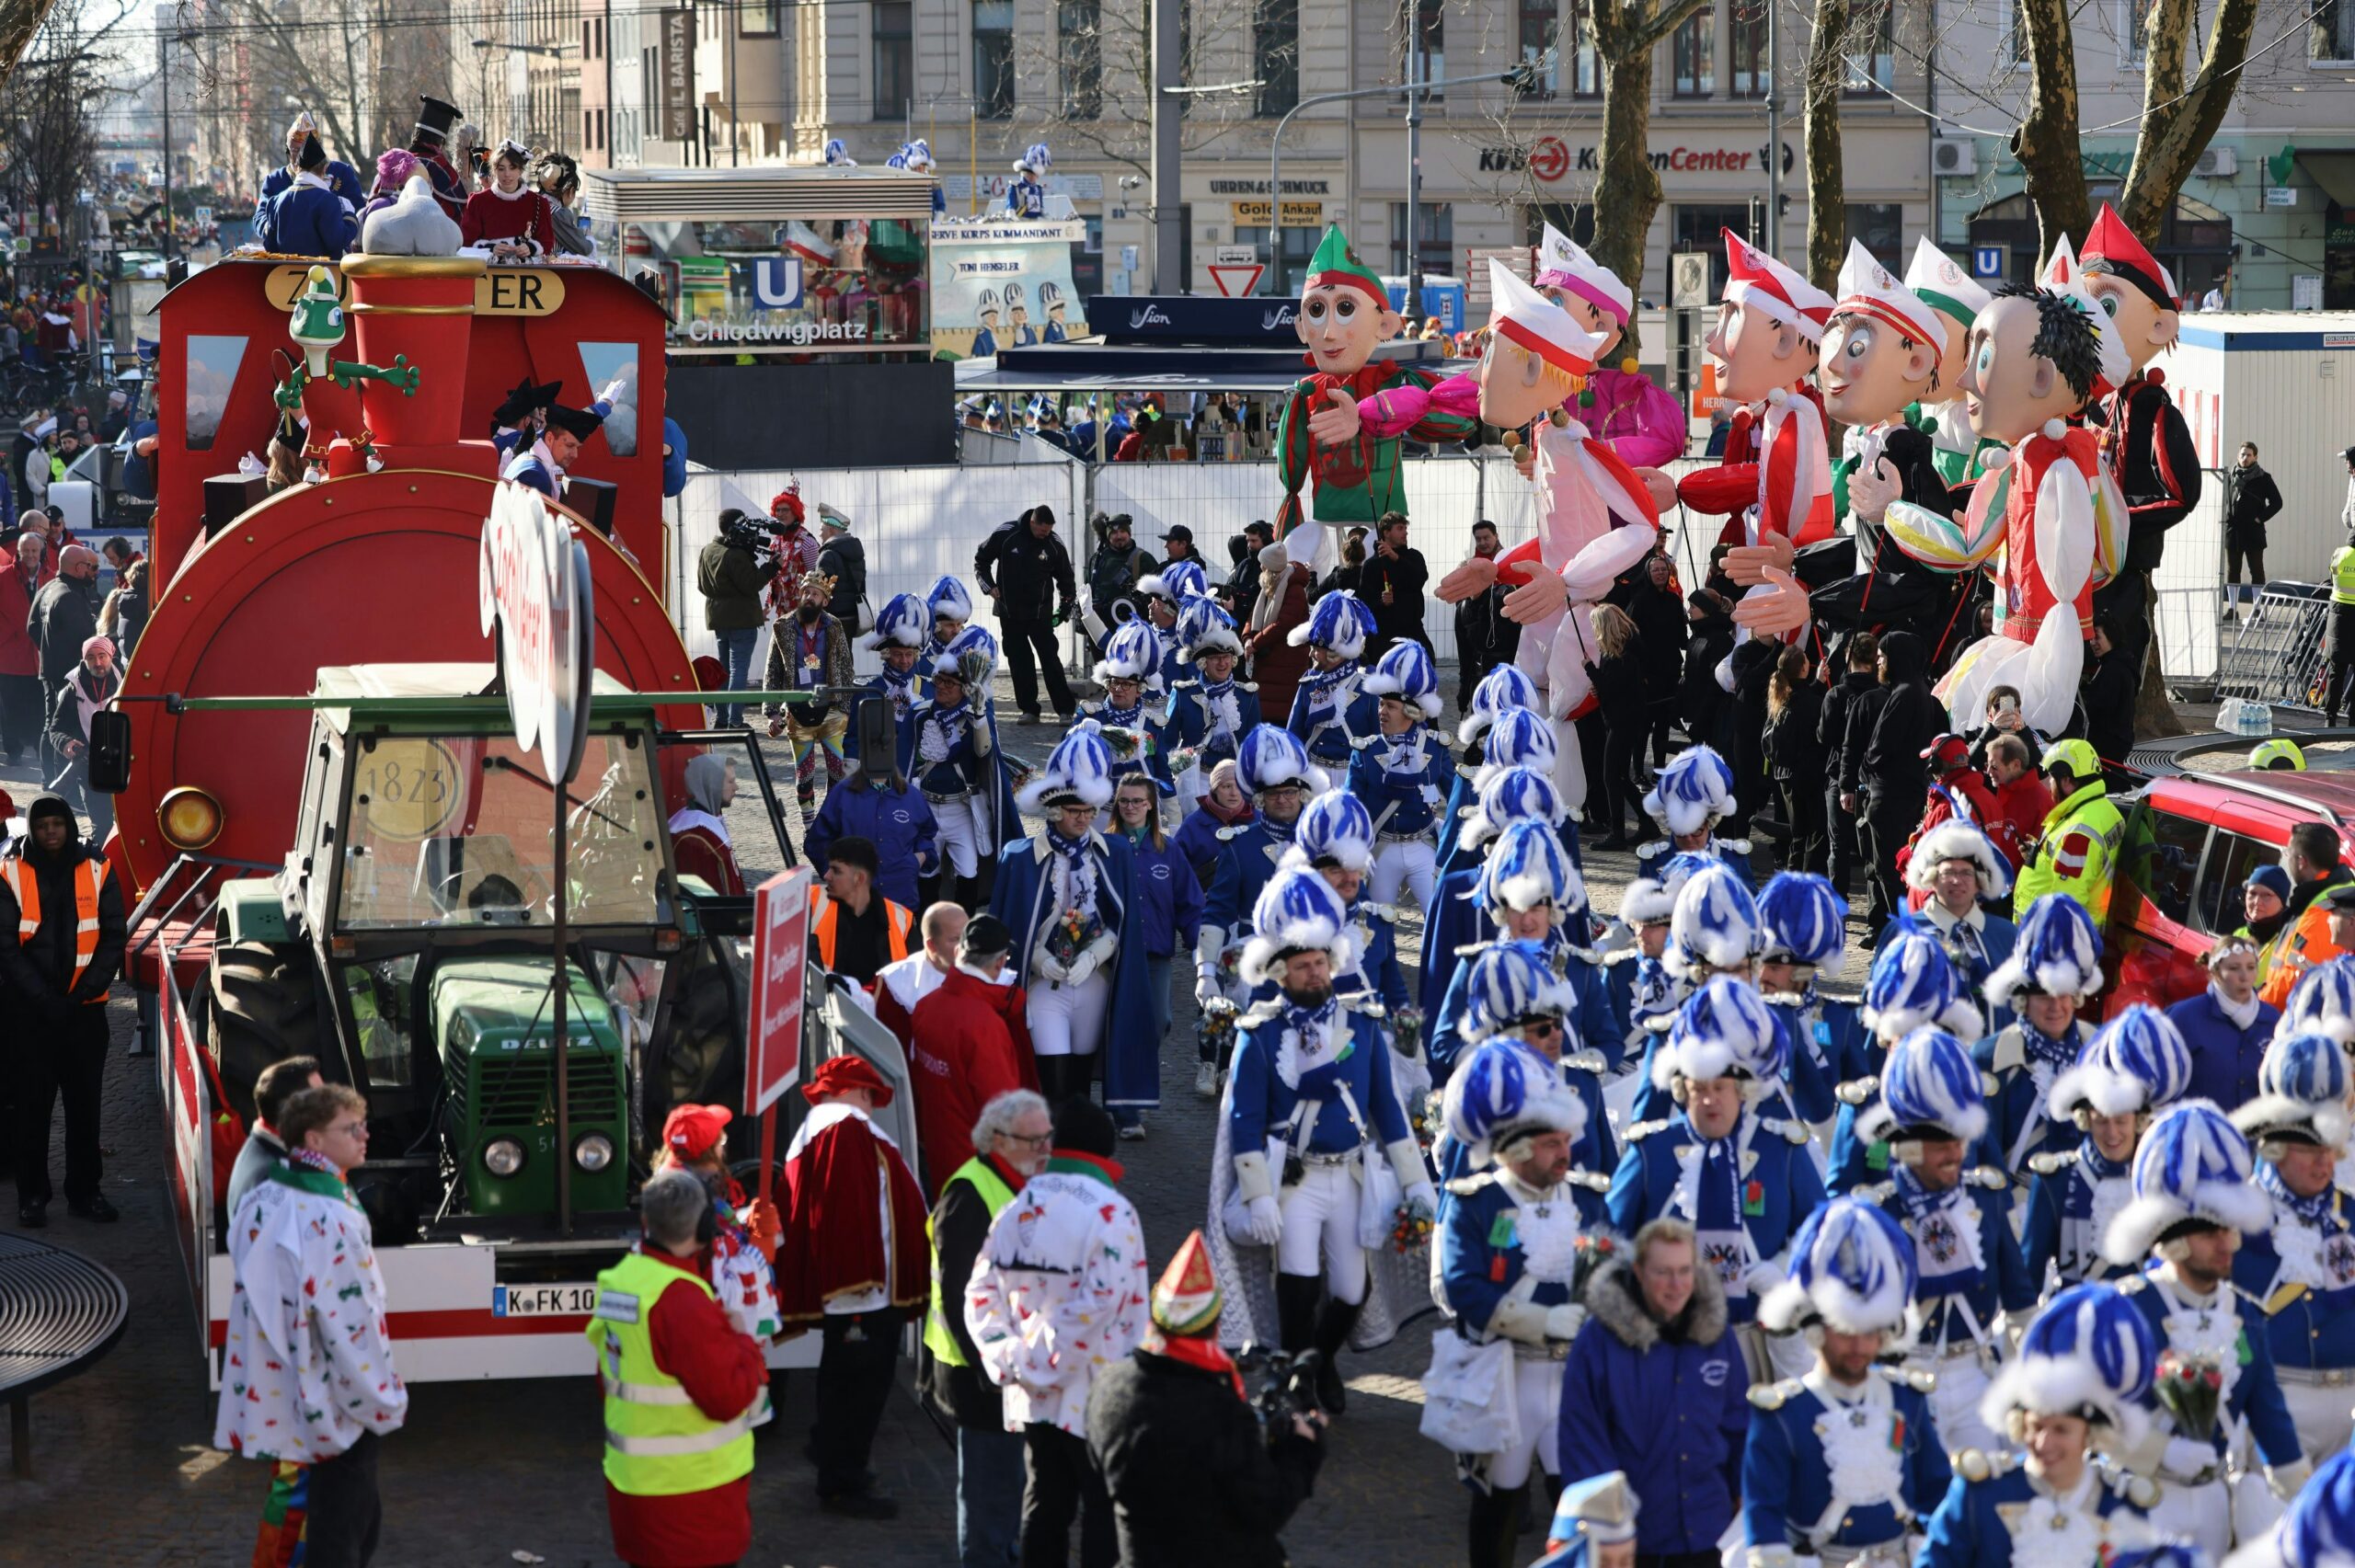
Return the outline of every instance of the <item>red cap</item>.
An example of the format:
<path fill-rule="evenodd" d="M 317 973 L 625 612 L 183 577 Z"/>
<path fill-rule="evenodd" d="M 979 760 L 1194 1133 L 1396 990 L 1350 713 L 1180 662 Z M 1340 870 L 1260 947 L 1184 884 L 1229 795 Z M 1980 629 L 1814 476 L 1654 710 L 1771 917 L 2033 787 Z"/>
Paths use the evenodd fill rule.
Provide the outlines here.
<path fill-rule="evenodd" d="M 855 1056 L 835 1056 L 822 1063 L 810 1081 L 802 1086 L 802 1093 L 813 1104 L 853 1090 L 867 1090 L 878 1108 L 890 1104 L 894 1093 L 865 1059 Z"/>
<path fill-rule="evenodd" d="M 1919 755 L 1925 760 L 1932 760 L 1946 767 L 1958 766 L 1968 759 L 1970 743 L 1961 737 L 1951 733 L 1938 735 Z"/>
<path fill-rule="evenodd" d="M 662 1142 L 674 1153 L 685 1159 L 699 1159 L 716 1146 L 733 1116 L 726 1107 L 684 1103 L 673 1108 L 667 1116 L 662 1130 Z"/>
<path fill-rule="evenodd" d="M 2080 269 L 2085 272 L 2109 273 L 2125 279 L 2164 310 L 2180 309 L 2169 274 L 2108 203 L 2105 203 L 2088 232 L 2080 257 Z"/>

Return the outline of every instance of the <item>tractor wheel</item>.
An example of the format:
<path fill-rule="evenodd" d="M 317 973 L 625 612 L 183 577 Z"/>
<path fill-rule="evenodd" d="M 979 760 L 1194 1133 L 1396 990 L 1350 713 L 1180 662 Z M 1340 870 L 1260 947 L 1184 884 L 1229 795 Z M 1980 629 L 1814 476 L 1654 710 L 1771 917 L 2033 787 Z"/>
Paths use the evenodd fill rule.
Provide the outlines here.
<path fill-rule="evenodd" d="M 209 973 L 207 1035 L 225 1096 L 249 1125 L 255 1116 L 254 1088 L 260 1072 L 272 1063 L 294 1055 L 320 1056 L 322 1025 L 310 952 L 298 945 L 245 942 L 216 949 Z"/>

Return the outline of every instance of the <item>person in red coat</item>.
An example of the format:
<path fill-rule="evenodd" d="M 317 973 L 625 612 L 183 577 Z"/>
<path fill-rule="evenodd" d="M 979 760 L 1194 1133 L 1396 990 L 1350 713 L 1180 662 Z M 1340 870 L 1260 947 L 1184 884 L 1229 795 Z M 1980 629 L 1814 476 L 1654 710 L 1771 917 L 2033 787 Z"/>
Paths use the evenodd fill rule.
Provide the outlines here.
<path fill-rule="evenodd" d="M 913 1011 L 926 998 L 935 992 L 957 967 L 958 949 L 970 914 L 959 904 L 940 900 L 923 910 L 917 927 L 923 945 L 904 958 L 886 964 L 878 970 L 873 990 L 876 1018 L 893 1033 L 904 1051 L 912 1048 Z"/>
<path fill-rule="evenodd" d="M 523 181 L 530 156 L 528 150 L 511 140 L 502 143 L 493 160 L 493 184 L 468 198 L 459 220 L 465 246 L 489 247 L 494 261 L 526 262 L 551 255 L 556 246 L 551 198 Z"/>
<path fill-rule="evenodd" d="M 50 574 L 44 569 L 45 536 L 29 528 L 17 536 L 18 551 L 0 563 L 0 753 L 11 765 L 21 764 L 39 743 L 43 725 L 39 651 L 28 629 L 32 596 Z"/>
<path fill-rule="evenodd" d="M 1963 736 L 1948 733 L 1938 735 L 1922 753 L 1932 775 L 1923 817 L 1904 846 L 1899 848 L 1896 864 L 1900 877 L 1904 876 L 1913 845 L 1934 828 L 1957 817 L 1985 828 L 2000 814 L 1995 795 L 1986 780 L 1970 763 L 1969 741 Z M 1918 909 L 1927 896 L 1915 889 L 1911 907 Z"/>
<path fill-rule="evenodd" d="M 928 1196 L 936 1197 L 942 1184 L 975 1153 L 972 1134 L 982 1107 L 1003 1092 L 1040 1086 L 1026 1016 L 1027 994 L 1005 972 L 1013 934 L 1002 920 L 984 914 L 973 917 L 965 928 L 955 969 L 914 1009 L 910 1062 L 915 1088 L 919 1138 Z"/>
<path fill-rule="evenodd" d="M 902 1152 L 868 1116 L 891 1103 L 892 1092 L 870 1065 L 858 1057 L 833 1057 L 801 1090 L 813 1107 L 787 1151 L 783 1226 L 775 1263 L 787 1335 L 819 1327 L 823 1340 L 815 1382 L 816 1411 L 810 1438 L 820 1506 L 824 1511 L 869 1520 L 896 1517 L 897 1503 L 877 1492 L 868 1461 L 877 1427 L 891 1390 L 899 1337 L 909 1310 L 927 1301 L 930 1288 L 926 1205 Z"/>
<path fill-rule="evenodd" d="M 1257 684 L 1262 715 L 1290 714 L 1299 680 L 1307 670 L 1310 655 L 1306 647 L 1290 643 L 1289 631 L 1308 623 L 1308 593 L 1315 578 L 1307 567 L 1291 561 L 1281 542 L 1268 544 L 1258 554 L 1260 589 L 1244 632 L 1253 678 Z"/>
<path fill-rule="evenodd" d="M 709 1204 L 702 1184 L 686 1172 L 659 1173 L 641 1191 L 640 1207 L 646 1235 L 637 1250 L 645 1257 L 679 1272 L 678 1281 L 664 1288 L 648 1313 L 648 1331 L 656 1367 L 679 1383 L 699 1412 L 714 1422 L 734 1421 L 760 1398 L 768 1377 L 761 1351 L 752 1338 L 736 1331 L 713 1296 L 695 1285 L 699 1257 L 698 1225 Z M 750 1474 L 705 1490 L 663 1495 L 625 1494 L 606 1481 L 608 1513 L 616 1554 L 634 1568 L 702 1568 L 741 1561 L 751 1550 Z"/>
<path fill-rule="evenodd" d="M 1988 746 L 1987 767 L 1995 804 L 1993 814 L 1984 825 L 2016 875 L 2027 862 L 2029 847 L 2042 831 L 2044 820 L 2054 804 L 2051 790 L 2038 772 L 2038 759 L 2018 735 L 1998 735 Z"/>

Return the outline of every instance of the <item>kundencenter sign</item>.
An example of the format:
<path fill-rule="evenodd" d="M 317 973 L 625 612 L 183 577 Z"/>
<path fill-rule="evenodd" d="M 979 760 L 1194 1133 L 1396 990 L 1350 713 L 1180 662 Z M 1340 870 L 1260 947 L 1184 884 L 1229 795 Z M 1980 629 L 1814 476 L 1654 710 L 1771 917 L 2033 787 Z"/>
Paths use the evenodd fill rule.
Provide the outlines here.
<path fill-rule="evenodd" d="M 1571 175 L 1592 175 L 1600 172 L 1599 147 L 1591 143 L 1573 147 L 1559 137 L 1549 134 L 1538 137 L 1526 147 L 1483 146 L 1478 151 L 1477 170 L 1486 173 L 1527 171 L 1541 182 L 1553 183 Z M 1752 147 L 1680 144 L 1665 148 L 1654 147 L 1647 155 L 1654 170 L 1664 173 L 1764 173 L 1769 152 L 1765 145 Z M 1794 155 L 1786 144 L 1783 162 L 1786 173 L 1793 166 Z"/>
<path fill-rule="evenodd" d="M 551 781 L 569 784 L 577 774 L 585 747 L 594 657 L 593 604 L 587 551 L 574 536 L 570 523 L 546 505 L 540 493 L 518 482 L 500 482 L 485 525 L 478 562 L 478 595 L 484 635 L 497 635 L 499 666 L 518 746 L 541 751 Z"/>

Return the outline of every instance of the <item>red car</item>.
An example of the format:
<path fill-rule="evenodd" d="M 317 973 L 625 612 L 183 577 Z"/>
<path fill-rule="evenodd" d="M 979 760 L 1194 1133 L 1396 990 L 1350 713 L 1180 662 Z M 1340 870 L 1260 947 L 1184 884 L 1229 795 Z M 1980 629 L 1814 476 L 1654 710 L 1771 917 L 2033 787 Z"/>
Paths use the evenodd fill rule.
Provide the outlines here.
<path fill-rule="evenodd" d="M 2198 994 L 2209 980 L 2200 958 L 2216 938 L 2244 926 L 2243 885 L 2258 866 L 2279 864 L 2291 830 L 2300 823 L 2322 820 L 2338 831 L 2345 858 L 2355 864 L 2355 773 L 2338 771 L 2241 771 L 2154 777 L 2129 808 L 2103 949 L 2109 985 L 2101 1001 L 2105 1013 L 2138 1001 L 2165 1006 Z"/>

